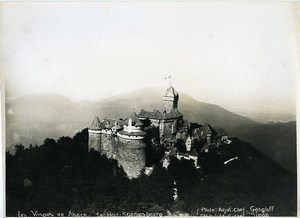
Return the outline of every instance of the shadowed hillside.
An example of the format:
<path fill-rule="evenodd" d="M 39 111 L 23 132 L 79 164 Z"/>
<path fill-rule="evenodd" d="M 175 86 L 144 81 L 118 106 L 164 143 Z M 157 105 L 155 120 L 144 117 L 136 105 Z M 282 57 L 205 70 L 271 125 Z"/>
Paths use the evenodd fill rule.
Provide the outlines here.
<path fill-rule="evenodd" d="M 286 168 L 295 173 L 297 172 L 296 165 L 297 167 L 296 160 L 297 162 L 296 151 L 296 122 L 290 122 L 288 123 L 259 124 L 251 125 L 253 124 L 246 125 L 242 128 L 237 129 L 233 131 L 237 137 L 238 137 L 253 144 L 256 149 L 261 152 L 272 158 Z"/>
<path fill-rule="evenodd" d="M 20 212 L 25 215 L 32 217 L 36 213 L 49 217 L 55 216 L 109 216 L 113 213 L 118 214 L 138 212 L 142 215 L 148 213 L 166 215 L 177 215 L 181 214 L 215 216 L 296 216 L 296 176 L 281 167 L 269 158 L 254 149 L 251 145 L 233 137 L 230 145 L 224 145 L 208 153 L 203 152 L 199 154 L 200 161 L 198 170 L 192 160 L 178 159 L 172 155 L 168 169 L 163 168 L 159 162 L 150 176 L 143 174 L 138 178 L 129 180 L 116 161 L 101 155 L 96 151 L 88 151 L 88 130 L 84 129 L 72 138 L 64 136 L 56 140 L 46 138 L 41 146 L 32 146 L 26 149 L 21 145 L 17 145 L 15 154 L 6 153 L 6 216 L 18 216 Z M 252 206 L 259 208 L 273 206 L 272 211 L 259 212 L 251 210 Z M 213 212 L 202 212 L 202 207 L 213 208 L 219 209 Z M 178 194 L 178 199 L 174 200 L 173 195 L 175 186 Z M 223 161 L 236 157 L 233 161 L 226 163 Z M 244 211 L 234 211 L 233 208 L 242 208 Z M 231 208 L 232 210 L 225 211 L 218 208 Z"/>

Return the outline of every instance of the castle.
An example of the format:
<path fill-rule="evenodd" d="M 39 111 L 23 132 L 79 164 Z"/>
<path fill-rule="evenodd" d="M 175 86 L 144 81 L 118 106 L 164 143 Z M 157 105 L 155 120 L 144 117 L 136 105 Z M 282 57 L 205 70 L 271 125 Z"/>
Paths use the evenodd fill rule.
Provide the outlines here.
<path fill-rule="evenodd" d="M 156 110 L 148 111 L 142 109 L 138 116 L 134 111 L 130 117 L 124 120 L 120 120 L 104 118 L 101 122 L 97 116 L 93 120 L 88 129 L 89 137 L 89 141 L 88 146 L 90 150 L 96 150 L 110 158 L 116 159 L 123 168 L 129 178 L 135 178 L 139 176 L 142 171 L 146 169 L 146 139 L 156 139 L 162 144 L 168 145 L 168 149 L 165 156 L 162 160 L 163 166 L 167 167 L 168 163 L 168 157 L 172 150 L 174 155 L 174 145 L 176 141 L 180 140 L 185 143 L 186 148 L 184 153 L 176 153 L 178 158 L 189 158 L 194 160 L 196 165 L 198 155 L 192 143 L 195 140 L 204 140 L 208 146 L 211 142 L 212 132 L 213 129 L 207 124 L 202 125 L 198 124 L 190 124 L 187 120 L 183 120 L 183 116 L 178 110 L 179 95 L 171 85 L 165 93 L 163 97 L 163 111 Z M 227 134 L 224 132 L 218 135 L 221 136 L 221 140 L 227 140 Z M 158 134 L 153 134 L 154 131 Z"/>

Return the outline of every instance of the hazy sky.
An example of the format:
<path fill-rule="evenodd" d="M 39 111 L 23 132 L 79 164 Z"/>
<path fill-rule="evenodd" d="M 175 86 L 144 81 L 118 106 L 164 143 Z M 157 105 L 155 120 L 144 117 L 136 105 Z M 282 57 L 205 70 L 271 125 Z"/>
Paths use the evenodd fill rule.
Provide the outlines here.
<path fill-rule="evenodd" d="M 173 86 L 178 90 L 185 92 L 198 100 L 217 104 L 234 111 L 247 111 L 295 113 L 296 91 L 296 77 L 298 73 L 295 14 L 294 3 L 197 3 L 193 2 L 187 3 L 97 3 L 93 2 L 87 3 L 16 3 L 3 3 L 1 22 L 2 70 L 5 74 L 7 97 L 15 97 L 31 93 L 47 92 L 62 94 L 74 100 L 87 99 L 96 99 L 134 90 L 147 86 L 168 87 L 168 82 L 163 78 L 171 74 Z"/>

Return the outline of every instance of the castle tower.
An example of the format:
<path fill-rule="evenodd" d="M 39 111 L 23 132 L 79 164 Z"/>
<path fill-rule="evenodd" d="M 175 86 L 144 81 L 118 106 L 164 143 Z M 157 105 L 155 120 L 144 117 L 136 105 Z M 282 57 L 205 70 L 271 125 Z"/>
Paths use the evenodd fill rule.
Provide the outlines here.
<path fill-rule="evenodd" d="M 117 156 L 118 161 L 123 168 L 129 178 L 135 178 L 139 176 L 142 170 L 144 170 L 146 166 L 146 145 L 144 141 L 146 133 L 142 130 L 143 124 L 139 119 L 135 111 L 128 120 L 128 122 L 123 126 L 123 130 L 117 133 L 119 139 L 118 158 Z"/>
<path fill-rule="evenodd" d="M 163 102 L 164 112 L 163 112 L 160 120 L 159 129 L 160 138 L 164 138 L 166 140 L 171 141 L 175 139 L 175 135 L 177 134 L 177 130 L 181 127 L 180 121 L 182 121 L 183 117 L 183 116 L 178 110 L 178 104 L 179 96 L 175 89 L 171 85 L 167 90 L 163 97 Z"/>
<path fill-rule="evenodd" d="M 101 131 L 103 127 L 103 124 L 102 124 L 97 116 L 95 116 L 88 129 L 89 138 L 88 141 L 88 148 L 89 150 L 93 149 L 100 152 L 101 150 Z"/>
<path fill-rule="evenodd" d="M 102 123 L 103 123 L 103 128 L 101 131 L 101 153 L 106 155 L 109 158 L 115 158 L 115 156 L 117 152 L 118 147 L 117 130 L 118 132 L 121 128 L 118 123 L 118 121 L 113 119 L 105 118 Z"/>
<path fill-rule="evenodd" d="M 163 97 L 163 104 L 164 110 L 168 113 L 169 113 L 173 110 L 171 109 L 176 109 L 178 108 L 178 104 L 179 96 L 178 94 L 173 87 L 174 86 L 170 86 L 167 90 Z"/>

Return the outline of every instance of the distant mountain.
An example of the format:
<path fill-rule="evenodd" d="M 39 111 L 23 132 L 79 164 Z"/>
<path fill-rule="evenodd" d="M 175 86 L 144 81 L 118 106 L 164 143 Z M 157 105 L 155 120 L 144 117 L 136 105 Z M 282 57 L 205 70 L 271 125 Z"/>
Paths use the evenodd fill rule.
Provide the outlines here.
<path fill-rule="evenodd" d="M 185 93 L 179 91 L 179 111 L 184 114 L 184 118 L 192 122 L 200 122 L 202 123 L 207 122 L 214 126 L 219 125 L 229 130 L 233 129 L 242 124 L 256 124 L 258 123 L 250 119 L 233 113 L 217 105 L 200 102 Z M 103 109 L 105 114 L 111 114 L 116 117 L 125 117 L 132 113 L 133 109 L 138 113 L 142 108 L 148 110 L 158 109 L 162 109 L 162 98 L 166 89 L 160 88 L 144 88 L 132 92 L 116 96 L 106 99 L 102 99 L 100 102 L 106 105 Z"/>
<path fill-rule="evenodd" d="M 31 144 L 41 144 L 46 137 L 57 138 L 63 135 L 72 135 L 89 125 L 94 116 L 98 115 L 100 119 L 107 117 L 122 118 L 126 118 L 135 110 L 138 114 L 141 108 L 149 110 L 162 109 L 162 97 L 165 91 L 165 88 L 150 87 L 137 90 L 132 92 L 94 101 L 88 101 L 74 102 L 64 96 L 53 94 L 37 94 L 24 96 L 16 99 L 6 101 L 6 140 L 8 149 L 19 143 L 27 145 Z M 272 158 L 283 166 L 294 172 L 295 164 L 294 162 L 296 143 L 294 143 L 295 135 L 295 126 L 283 125 L 281 129 L 279 124 L 274 124 L 264 127 L 264 125 L 250 119 L 231 112 L 217 105 L 200 102 L 183 92 L 179 92 L 179 109 L 186 119 L 192 122 L 208 123 L 214 126 L 218 125 L 224 128 L 230 136 L 236 136 L 251 143 L 257 149 Z M 268 134 L 264 137 L 259 137 L 259 134 L 263 136 L 265 130 Z"/>
<path fill-rule="evenodd" d="M 52 94 L 34 94 L 25 96 L 15 99 L 6 101 L 6 137 L 7 147 L 12 147 L 16 144 L 21 143 L 28 146 L 30 144 L 41 144 L 44 139 L 48 137 L 57 138 L 62 135 L 73 135 L 84 127 L 87 126 L 91 117 L 87 118 L 86 122 L 82 122 L 83 119 L 88 112 L 91 104 L 84 102 L 83 104 L 70 101 L 70 99 L 60 95 Z"/>
<path fill-rule="evenodd" d="M 237 111 L 237 114 L 247 117 L 260 123 L 284 123 L 289 122 L 296 121 L 296 116 L 292 114 L 276 113 L 238 113 Z"/>
<path fill-rule="evenodd" d="M 6 100 L 7 145 L 10 147 L 18 142 L 22 142 L 41 143 L 44 138 L 48 137 L 52 137 L 56 138 L 62 135 L 71 135 L 83 128 L 88 126 L 94 116 L 97 115 L 101 118 L 108 117 L 121 118 L 125 118 L 131 115 L 134 109 L 138 113 L 142 108 L 149 110 L 162 108 L 162 97 L 165 90 L 161 88 L 145 88 L 133 92 L 120 95 L 105 99 L 101 99 L 97 101 L 88 101 L 74 102 L 64 96 L 53 94 L 36 94 L 24 96 L 13 100 Z M 202 103 L 197 101 L 185 93 L 180 93 L 179 107 L 180 111 L 184 114 L 186 119 L 197 122 L 207 122 L 213 125 L 221 125 L 229 131 L 234 128 L 242 124 L 254 124 L 256 122 L 230 112 L 216 105 Z"/>
<path fill-rule="evenodd" d="M 208 123 L 214 126 L 220 126 L 224 128 L 230 136 L 236 136 L 243 140 L 247 141 L 252 144 L 255 148 L 271 158 L 286 168 L 295 173 L 296 173 L 296 122 L 284 123 L 279 123 L 263 124 L 243 116 L 231 112 L 217 105 L 200 102 L 183 92 L 179 92 L 179 110 L 183 113 L 184 118 L 192 122 Z M 144 88 L 133 92 L 124 94 L 101 100 L 106 106 L 103 111 L 107 114 L 111 113 L 116 117 L 125 117 L 132 112 L 133 108 L 138 112 L 139 107 L 150 110 L 162 108 L 162 97 L 165 91 L 163 88 Z"/>

